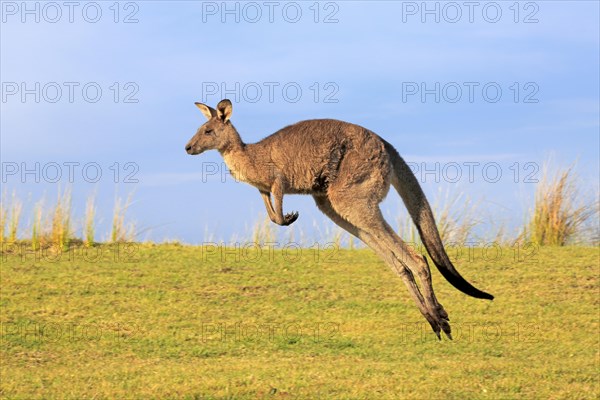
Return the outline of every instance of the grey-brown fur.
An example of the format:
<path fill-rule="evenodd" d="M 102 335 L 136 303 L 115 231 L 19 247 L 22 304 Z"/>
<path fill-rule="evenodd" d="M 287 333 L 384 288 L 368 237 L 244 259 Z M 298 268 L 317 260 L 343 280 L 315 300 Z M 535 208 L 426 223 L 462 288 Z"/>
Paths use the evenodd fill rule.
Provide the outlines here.
<path fill-rule="evenodd" d="M 425 257 L 416 253 L 402 241 L 384 219 L 378 205 L 384 199 L 392 184 L 401 196 L 418 230 L 429 255 L 444 277 L 459 290 L 474 297 L 492 299 L 491 295 L 476 289 L 459 274 L 450 261 L 442 244 L 430 207 L 418 182 L 404 161 L 390 144 L 368 129 L 345 122 L 327 119 L 302 121 L 284 128 L 255 144 L 244 144 L 230 120 L 233 106 L 229 100 L 222 100 L 215 109 L 200 103 L 195 103 L 209 121 L 201 126 L 186 146 L 188 154 L 199 154 L 207 150 L 215 149 L 219 151 L 235 177 L 258 188 L 271 220 L 278 225 L 289 225 L 298 218 L 298 213 L 283 214 L 282 200 L 284 194 L 312 194 L 318 208 L 338 225 L 367 244 L 402 278 L 416 304 L 439 338 L 441 330 L 451 338 L 448 315 L 436 298 L 433 290 L 430 271 Z M 421 286 L 416 284 L 415 275 Z"/>

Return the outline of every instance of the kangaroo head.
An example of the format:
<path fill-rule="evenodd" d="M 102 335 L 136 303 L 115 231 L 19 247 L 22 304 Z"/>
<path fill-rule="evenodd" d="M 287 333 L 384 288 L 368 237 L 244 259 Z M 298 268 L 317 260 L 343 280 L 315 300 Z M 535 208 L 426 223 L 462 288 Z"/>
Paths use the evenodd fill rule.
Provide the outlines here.
<path fill-rule="evenodd" d="M 208 121 L 201 126 L 187 144 L 185 148 L 187 153 L 191 155 L 196 155 L 208 150 L 216 149 L 221 152 L 226 150 L 233 144 L 236 139 L 239 140 L 239 136 L 230 121 L 230 117 L 232 112 L 232 104 L 230 100 L 224 99 L 218 103 L 216 110 L 211 107 L 201 103 L 196 102 L 195 104 L 208 120 Z"/>

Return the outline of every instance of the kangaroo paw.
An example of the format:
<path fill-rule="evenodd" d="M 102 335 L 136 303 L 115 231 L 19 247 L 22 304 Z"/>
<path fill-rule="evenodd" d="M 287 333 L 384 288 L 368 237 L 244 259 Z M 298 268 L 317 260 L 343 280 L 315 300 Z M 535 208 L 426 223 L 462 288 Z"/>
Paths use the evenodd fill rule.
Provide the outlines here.
<path fill-rule="evenodd" d="M 284 216 L 284 221 L 282 225 L 287 226 L 293 223 L 298 218 L 299 214 L 298 212 L 292 212 L 294 213 L 289 213 Z"/>
<path fill-rule="evenodd" d="M 446 336 L 451 340 L 452 340 L 451 329 L 449 322 L 445 320 L 433 321 L 428 319 L 428 321 L 434 332 L 439 340 L 441 340 L 441 334 L 439 334 L 443 331 Z"/>
<path fill-rule="evenodd" d="M 442 305 L 438 303 L 436 307 L 436 311 L 438 323 L 441 329 L 447 337 L 451 340 L 452 340 L 451 329 L 449 322 L 449 318 L 448 314 L 445 310 Z"/>
<path fill-rule="evenodd" d="M 425 315 L 426 320 L 427 320 L 438 339 L 439 340 L 441 340 L 441 336 L 440 335 L 441 329 L 439 324 L 433 317 L 429 315 Z"/>
<path fill-rule="evenodd" d="M 445 310 L 442 305 L 438 303 L 437 306 L 437 312 L 439 316 L 443 319 L 447 321 L 449 321 L 449 317 L 447 312 Z"/>
<path fill-rule="evenodd" d="M 449 322 L 448 315 L 445 311 L 441 305 L 438 306 L 435 313 L 430 313 L 430 315 L 424 315 L 427 320 L 432 328 L 438 339 L 441 340 L 441 336 L 440 333 L 443 332 L 452 341 L 451 328 Z"/>
<path fill-rule="evenodd" d="M 440 324 L 441 326 L 441 328 L 445 335 L 451 340 L 453 339 L 451 333 L 451 328 L 449 322 L 446 320 L 442 320 Z M 438 337 L 439 339 L 439 335 L 438 333 Z"/>

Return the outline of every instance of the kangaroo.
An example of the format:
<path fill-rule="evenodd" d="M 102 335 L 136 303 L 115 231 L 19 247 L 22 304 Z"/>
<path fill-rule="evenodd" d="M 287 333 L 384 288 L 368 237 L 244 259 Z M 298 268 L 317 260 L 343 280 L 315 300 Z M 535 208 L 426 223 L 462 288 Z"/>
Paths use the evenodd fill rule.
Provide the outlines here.
<path fill-rule="evenodd" d="M 441 273 L 455 288 L 472 297 L 492 300 L 493 296 L 476 288 L 461 276 L 451 262 L 444 248 L 429 204 L 414 174 L 393 146 L 370 130 L 351 123 L 330 119 L 305 120 L 286 127 L 254 144 L 244 144 L 231 121 L 232 103 L 226 98 L 217 104 L 216 110 L 204 104 L 194 103 L 208 120 L 201 126 L 185 147 L 187 154 L 196 155 L 208 150 L 218 150 L 235 179 L 254 185 L 259 191 L 271 221 L 279 225 L 290 225 L 299 217 L 297 212 L 283 214 L 283 194 L 312 194 L 318 208 L 336 224 L 364 242 L 381 257 L 404 282 L 421 313 L 441 341 L 440 330 L 452 340 L 448 315 L 434 294 L 429 266 L 425 257 L 418 254 L 400 238 L 385 220 L 378 205 L 386 196 L 391 184 L 399 194 L 408 210 L 429 255 Z M 419 278 L 420 289 L 415 280 L 415 275 Z"/>

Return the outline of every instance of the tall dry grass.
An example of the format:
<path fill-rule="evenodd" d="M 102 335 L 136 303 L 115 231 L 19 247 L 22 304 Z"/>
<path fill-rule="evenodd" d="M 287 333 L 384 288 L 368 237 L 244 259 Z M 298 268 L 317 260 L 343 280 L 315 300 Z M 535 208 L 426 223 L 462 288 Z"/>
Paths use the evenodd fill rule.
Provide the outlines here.
<path fill-rule="evenodd" d="M 22 209 L 22 203 L 20 199 L 16 196 L 16 191 L 13 191 L 10 201 L 10 206 L 6 204 L 6 197 L 2 207 L 5 221 L 3 221 L 3 226 L 2 230 L 4 231 L 4 227 L 6 222 L 8 225 L 8 235 L 7 239 L 9 242 L 13 242 L 17 241 L 18 237 L 18 233 Z M 5 236 L 5 232 L 2 232 L 2 237 L 4 241 Z"/>
<path fill-rule="evenodd" d="M 88 197 L 81 230 L 81 240 L 76 235 L 76 227 L 74 221 L 72 209 L 72 192 L 69 187 L 63 191 L 59 188 L 57 192 L 56 203 L 49 207 L 45 207 L 46 202 L 44 197 L 33 205 L 31 221 L 27 234 L 20 230 L 23 203 L 14 191 L 9 197 L 5 191 L 3 191 L 0 206 L 0 239 L 4 241 L 15 242 L 19 240 L 30 241 L 34 250 L 51 246 L 55 246 L 59 249 L 67 249 L 72 242 L 82 242 L 87 246 L 93 245 L 97 242 L 96 225 L 96 215 L 95 194 Z M 112 229 L 108 238 L 113 241 L 134 241 L 137 234 L 135 224 L 127 219 L 126 211 L 133 204 L 131 193 L 124 203 L 121 198 L 116 198 Z"/>
<path fill-rule="evenodd" d="M 573 165 L 565 169 L 560 169 L 551 174 L 548 161 L 543 168 L 542 177 L 536 188 L 534 204 L 533 209 L 520 237 L 520 240 L 525 240 L 539 245 L 560 246 L 597 240 L 597 219 L 599 202 L 597 198 L 589 202 L 589 197 L 582 193 L 578 185 L 578 180 L 573 171 Z"/>
<path fill-rule="evenodd" d="M 87 200 L 86 207 L 84 222 L 84 231 L 83 229 L 84 236 L 83 240 L 85 245 L 89 247 L 95 245 L 95 217 L 96 213 L 95 200 L 95 195 L 90 195 Z"/>
<path fill-rule="evenodd" d="M 268 217 L 264 217 L 255 223 L 252 231 L 252 242 L 256 245 L 261 246 L 267 243 L 272 243 L 276 241 L 276 236 L 275 228 L 273 224 Z"/>
<path fill-rule="evenodd" d="M 33 212 L 32 231 L 31 242 L 33 250 L 38 250 L 41 246 L 44 238 L 43 225 L 43 206 L 44 202 L 42 198 L 34 207 Z"/>
<path fill-rule="evenodd" d="M 512 244 L 516 242 L 532 242 L 539 245 L 561 246 L 567 244 L 597 244 L 600 240 L 598 221 L 600 203 L 597 193 L 591 201 L 589 194 L 582 193 L 572 166 L 550 175 L 548 162 L 544 166 L 541 180 L 536 189 L 533 207 L 518 233 L 508 234 L 504 225 L 496 226 L 495 240 L 501 244 Z M 448 190 L 438 192 L 432 207 L 442 239 L 446 245 L 461 245 L 473 239 L 476 229 L 480 223 L 478 205 L 462 192 Z M 31 242 L 34 250 L 50 243 L 66 248 L 72 240 L 76 240 L 72 214 L 72 197 L 70 188 L 63 191 L 59 189 L 56 204 L 51 208 L 45 209 L 43 199 L 34 205 L 31 229 Z M 358 242 L 351 236 L 326 220 L 314 221 L 315 234 L 307 241 L 301 227 L 289 227 L 281 232 L 266 216 L 254 224 L 253 229 L 244 236 L 258 245 L 276 241 L 279 235 L 286 236 L 289 242 L 297 242 L 302 246 L 312 246 L 314 239 L 344 247 L 354 248 Z M 23 206 L 15 191 L 9 196 L 4 190 L 0 207 L 0 240 L 16 242 L 20 236 L 25 240 L 29 239 L 19 230 Z M 116 196 L 111 229 L 108 239 L 113 242 L 136 241 L 136 225 L 127 219 L 127 212 L 132 204 L 132 193 L 124 200 Z M 85 245 L 93 245 L 97 241 L 95 195 L 87 199 L 82 229 L 82 238 Z M 417 231 L 409 216 L 405 215 L 398 218 L 399 234 L 405 241 L 417 246 L 421 245 Z M 214 241 L 214 233 L 207 228 L 205 237 Z"/>
<path fill-rule="evenodd" d="M 6 236 L 6 226 L 8 218 L 8 208 L 6 200 L 6 192 L 4 191 L 3 190 L 2 195 L 0 201 L 0 241 L 4 243 Z"/>
<path fill-rule="evenodd" d="M 322 246 L 328 245 L 332 245 L 336 248 L 340 248 L 347 246 L 350 248 L 355 248 L 356 244 L 351 235 L 338 226 L 326 219 L 313 219 L 312 224 L 314 232 L 308 236 L 300 224 L 296 224 L 281 228 L 274 224 L 267 216 L 263 216 L 255 222 L 251 231 L 251 238 L 250 242 L 262 247 L 265 243 L 276 243 L 281 246 L 293 244 L 303 247 L 312 247 L 317 243 Z M 233 236 L 231 242 L 246 239 Z M 204 233 L 206 238 L 208 234 Z"/>
<path fill-rule="evenodd" d="M 443 195 L 441 188 L 436 202 L 433 207 L 433 210 L 440 233 L 441 238 L 444 243 L 451 242 L 459 244 L 464 244 L 472 237 L 475 227 L 482 222 L 477 218 L 479 205 L 473 202 L 472 199 L 463 192 L 452 192 L 448 189 Z"/>
<path fill-rule="evenodd" d="M 52 212 L 51 228 L 50 233 L 50 241 L 60 248 L 67 248 L 73 235 L 72 216 L 71 214 L 72 210 L 72 197 L 71 190 L 68 188 L 63 191 L 59 189 L 56 203 Z"/>
<path fill-rule="evenodd" d="M 111 242 L 131 242 L 135 241 L 136 234 L 135 225 L 133 222 L 126 223 L 126 213 L 129 207 L 133 204 L 132 199 L 132 193 L 130 193 L 124 203 L 122 198 L 117 196 L 115 199 L 115 205 L 113 211 L 113 216 L 111 234 L 110 238 Z"/>

